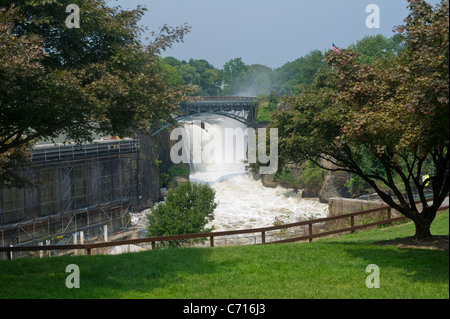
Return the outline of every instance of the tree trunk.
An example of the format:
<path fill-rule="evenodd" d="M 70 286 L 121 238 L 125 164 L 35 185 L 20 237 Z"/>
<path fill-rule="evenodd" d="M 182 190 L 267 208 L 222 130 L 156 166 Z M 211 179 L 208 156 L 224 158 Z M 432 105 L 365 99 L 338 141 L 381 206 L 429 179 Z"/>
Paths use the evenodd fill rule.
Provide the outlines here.
<path fill-rule="evenodd" d="M 421 220 L 414 220 L 414 222 L 416 230 L 414 237 L 415 241 L 416 240 L 422 241 L 432 239 L 433 237 L 430 230 L 431 222 L 429 222 L 419 219 Z"/>

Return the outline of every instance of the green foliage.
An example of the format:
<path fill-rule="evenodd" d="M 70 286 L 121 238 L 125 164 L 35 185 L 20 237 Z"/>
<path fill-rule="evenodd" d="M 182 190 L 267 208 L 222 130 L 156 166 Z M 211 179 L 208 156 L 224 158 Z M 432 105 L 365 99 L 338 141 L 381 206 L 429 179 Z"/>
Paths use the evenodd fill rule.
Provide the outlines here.
<path fill-rule="evenodd" d="M 345 181 L 344 186 L 351 194 L 356 195 L 361 192 L 368 188 L 368 185 L 360 176 L 353 174 Z"/>
<path fill-rule="evenodd" d="M 243 62 L 241 58 L 235 58 L 225 63 L 222 70 L 223 78 L 225 85 L 230 85 L 239 77 L 248 70 L 248 66 Z"/>
<path fill-rule="evenodd" d="M 163 236 L 210 232 L 212 228 L 205 228 L 208 222 L 214 220 L 214 210 L 217 205 L 214 201 L 215 193 L 213 189 L 207 184 L 197 184 L 189 182 L 180 185 L 174 189 L 169 189 L 165 202 L 156 206 L 151 213 L 147 215 L 148 223 L 148 236 Z M 186 240 L 175 240 L 163 244 L 176 247 L 186 243 Z"/>
<path fill-rule="evenodd" d="M 170 178 L 169 174 L 167 173 L 160 172 L 159 175 L 159 183 L 160 187 L 167 187 L 168 184 L 171 179 Z"/>
<path fill-rule="evenodd" d="M 221 90 L 220 86 L 222 82 L 222 73 L 204 59 L 190 59 L 188 62 L 184 61 L 180 61 L 173 57 L 167 57 L 163 59 L 164 63 L 168 65 L 174 69 L 177 74 L 172 76 L 178 80 L 181 80 L 182 84 L 195 86 L 196 88 L 194 95 L 203 96 L 216 96 L 220 94 Z"/>
<path fill-rule="evenodd" d="M 405 49 L 405 44 L 400 35 L 396 34 L 392 37 L 388 38 L 380 34 L 373 36 L 366 36 L 362 39 L 351 45 L 347 48 L 359 53 L 359 56 L 357 60 L 359 64 L 371 64 L 375 62 L 379 58 L 389 58 L 398 55 L 401 51 Z"/>
<path fill-rule="evenodd" d="M 168 174 L 171 176 L 186 176 L 190 173 L 189 172 L 185 167 L 178 165 L 172 165 L 168 170 Z"/>
<path fill-rule="evenodd" d="M 161 58 L 159 61 L 161 65 L 162 70 L 165 75 L 166 80 L 167 84 L 171 87 L 176 87 L 182 85 L 184 82 L 183 78 L 179 73 L 176 68 L 171 65 Z"/>
<path fill-rule="evenodd" d="M 272 92 L 278 95 L 288 95 L 301 92 L 303 87 L 311 85 L 320 70 L 329 70 L 330 66 L 324 62 L 324 54 L 319 50 L 313 50 L 307 54 L 278 68 L 274 69 L 259 64 L 247 65 L 239 58 L 231 59 L 225 63 L 221 69 L 216 69 L 205 60 L 198 60 L 180 61 L 173 57 L 165 57 L 164 62 L 176 69 L 178 73 L 177 79 L 182 78 L 184 84 L 189 84 L 197 86 L 196 95 L 204 96 L 211 95 L 220 95 L 225 96 L 229 95 L 248 96 L 266 96 Z M 373 63 L 375 59 L 398 55 L 406 46 L 405 42 L 398 34 L 388 39 L 382 35 L 367 36 L 356 43 L 348 47 L 361 53 L 358 62 L 362 64 Z M 259 121 L 266 121 L 270 116 L 269 108 L 261 106 Z"/>
<path fill-rule="evenodd" d="M 276 93 L 272 92 L 269 96 L 267 95 L 261 95 L 255 100 L 255 104 L 257 111 L 257 116 L 256 121 L 257 123 L 264 122 L 269 122 L 271 117 L 271 113 L 276 110 L 278 102 L 278 97 Z"/>
<path fill-rule="evenodd" d="M 305 56 L 285 64 L 281 67 L 273 70 L 265 66 L 256 64 L 254 65 L 247 65 L 239 58 L 228 61 L 224 66 L 222 71 L 225 87 L 223 93 L 225 95 L 242 95 L 253 96 L 266 95 L 272 92 L 279 94 L 291 94 L 292 91 L 297 90 L 302 86 L 311 84 L 319 69 L 328 69 L 329 65 L 322 61 L 324 57 L 323 53 L 318 50 L 313 50 Z"/>
<path fill-rule="evenodd" d="M 275 174 L 275 179 L 280 182 L 286 183 L 291 186 L 296 188 L 303 189 L 316 189 L 316 190 L 321 188 L 324 180 L 324 170 L 316 165 L 311 161 L 307 161 L 300 171 L 300 173 L 295 172 L 290 166 L 284 167 Z"/>
<path fill-rule="evenodd" d="M 358 176 L 370 185 L 385 202 L 415 222 L 417 229 L 416 238 L 431 237 L 429 230 L 437 209 L 443 201 L 449 189 L 448 177 L 449 163 L 449 124 L 448 83 L 449 79 L 448 58 L 448 0 L 433 8 L 423 0 L 409 0 L 411 13 L 405 20 L 406 24 L 396 29 L 407 47 L 398 54 L 375 59 L 372 64 L 361 64 L 360 55 L 351 49 L 328 53 L 326 59 L 334 70 L 319 72 L 311 86 L 302 89 L 301 93 L 284 99 L 284 106 L 272 115 L 272 126 L 279 128 L 279 162 L 302 162 L 309 160 L 327 169 L 345 171 Z M 431 182 L 434 199 L 432 206 L 426 204 L 424 191 L 427 184 Z M 425 164 L 430 161 L 434 164 L 434 175 L 426 180 L 422 180 Z M 421 210 L 414 204 L 415 200 L 411 184 L 415 187 L 424 205 Z"/>
<path fill-rule="evenodd" d="M 138 24 L 146 9 L 140 6 L 133 10 L 107 7 L 105 0 L 76 0 L 82 14 L 80 28 L 68 29 L 65 23 L 67 15 L 64 8 L 74 1 L 23 0 L 13 1 L 0 0 L 0 105 L 1 109 L 0 124 L 0 179 L 3 184 L 12 179 L 9 173 L 11 164 L 22 154 L 25 159 L 26 147 L 37 140 L 51 140 L 60 136 L 77 143 L 91 140 L 94 134 L 128 136 L 137 128 L 144 130 L 157 121 L 171 119 L 171 115 L 188 90 L 169 76 L 173 71 L 159 63 L 159 53 L 176 42 L 180 42 L 189 29 L 186 25 L 175 28 L 163 26 L 158 34 L 150 33 L 152 37 L 150 44 L 146 46 L 140 40 L 144 30 Z"/>
<path fill-rule="evenodd" d="M 305 187 L 309 187 L 318 185 L 322 185 L 324 180 L 324 170 L 319 167 L 315 166 L 313 162 L 309 161 L 308 161 L 302 171 L 302 173 L 299 180 L 302 186 Z"/>
<path fill-rule="evenodd" d="M 258 111 L 256 121 L 257 123 L 264 122 L 269 122 L 271 118 L 271 111 L 273 110 L 269 104 L 261 104 L 260 106 L 259 104 Z"/>
<path fill-rule="evenodd" d="M 189 170 L 185 167 L 181 165 L 177 164 L 179 165 L 174 165 L 170 167 L 167 171 L 167 173 L 160 172 L 159 175 L 160 186 L 163 187 L 168 187 L 170 182 L 173 178 L 177 176 L 188 177 L 189 173 Z"/>
<path fill-rule="evenodd" d="M 278 170 L 274 177 L 276 181 L 283 182 L 288 184 L 295 185 L 299 183 L 298 179 L 295 177 L 293 172 L 291 168 L 289 167 L 285 167 L 284 169 Z"/>
<path fill-rule="evenodd" d="M 327 63 L 323 62 L 324 56 L 320 50 L 313 50 L 308 54 L 293 61 L 285 64 L 281 67 L 275 70 L 274 71 L 272 77 L 272 89 L 280 94 L 286 95 L 290 95 L 293 91 L 297 91 L 300 87 L 309 85 L 313 82 L 316 75 L 319 70 L 327 70 L 329 67 Z"/>
<path fill-rule="evenodd" d="M 264 94 L 268 94 L 271 90 L 271 79 L 272 69 L 266 66 L 258 64 L 246 65 L 239 58 L 237 59 L 231 60 L 224 65 L 224 86 L 223 95 L 254 96 L 258 96 Z M 231 69 L 231 71 L 225 71 Z"/>

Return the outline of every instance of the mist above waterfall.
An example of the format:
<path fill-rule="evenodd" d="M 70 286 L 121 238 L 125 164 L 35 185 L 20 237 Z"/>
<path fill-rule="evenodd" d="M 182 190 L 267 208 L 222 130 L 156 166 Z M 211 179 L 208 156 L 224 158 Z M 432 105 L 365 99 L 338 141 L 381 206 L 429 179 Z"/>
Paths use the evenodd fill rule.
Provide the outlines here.
<path fill-rule="evenodd" d="M 272 77 L 273 73 L 272 69 L 266 66 L 257 64 L 246 66 L 238 59 L 228 67 L 237 70 L 228 71 L 232 74 L 225 80 L 226 86 L 223 93 L 224 95 L 241 96 L 253 96 L 268 95 L 274 90 Z"/>

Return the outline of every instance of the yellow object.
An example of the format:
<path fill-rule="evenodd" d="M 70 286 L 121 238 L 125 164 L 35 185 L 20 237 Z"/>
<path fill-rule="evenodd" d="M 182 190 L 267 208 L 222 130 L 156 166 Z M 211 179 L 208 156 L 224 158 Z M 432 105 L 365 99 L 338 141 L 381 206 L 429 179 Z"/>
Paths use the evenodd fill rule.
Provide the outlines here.
<path fill-rule="evenodd" d="M 423 175 L 422 178 L 423 182 L 424 181 L 429 178 L 429 175 Z M 424 185 L 427 186 L 429 185 L 429 181 Z"/>

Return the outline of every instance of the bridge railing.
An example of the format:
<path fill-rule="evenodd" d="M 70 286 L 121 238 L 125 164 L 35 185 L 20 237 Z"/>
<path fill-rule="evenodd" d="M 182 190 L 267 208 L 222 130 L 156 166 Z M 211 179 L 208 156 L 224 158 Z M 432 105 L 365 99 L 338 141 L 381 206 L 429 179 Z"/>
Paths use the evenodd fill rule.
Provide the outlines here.
<path fill-rule="evenodd" d="M 392 209 L 389 205 L 377 208 L 361 211 L 318 219 L 309 220 L 281 225 L 268 227 L 215 232 L 153 237 L 127 240 L 110 242 L 92 243 L 71 245 L 28 246 L 4 247 L 0 247 L 0 252 L 6 252 L 8 260 L 13 258 L 13 252 L 20 251 L 48 251 L 71 250 L 86 250 L 87 255 L 91 255 L 92 249 L 126 245 L 133 245 L 145 243 L 150 243 L 152 248 L 155 249 L 158 242 L 199 238 L 209 238 L 209 243 L 210 247 L 214 247 L 214 240 L 216 237 L 254 233 L 259 233 L 261 237 L 261 244 L 287 243 L 308 240 L 310 242 L 315 238 L 324 237 L 345 232 L 353 233 L 354 231 L 379 225 L 385 225 L 389 226 L 393 223 L 407 219 L 405 216 L 396 217 L 392 217 Z M 266 233 L 270 231 L 299 227 L 300 226 L 308 226 L 308 234 L 306 235 L 268 242 L 266 240 Z M 350 219 L 350 227 L 345 227 L 328 231 L 316 233 L 313 232 L 313 225 L 347 218 Z M 369 214 L 387 212 L 387 218 L 377 221 L 359 225 L 355 225 L 355 217 Z M 448 210 L 450 206 L 442 206 L 437 211 Z M 417 200 L 416 204 L 422 203 Z"/>
<path fill-rule="evenodd" d="M 211 96 L 213 97 L 197 97 L 192 101 L 185 101 L 180 103 L 180 108 L 175 112 L 172 115 L 175 122 L 186 117 L 196 115 L 201 115 L 202 113 L 215 114 L 225 116 L 234 119 L 251 127 L 256 127 L 255 118 L 256 120 L 256 111 L 253 102 L 256 97 Z M 151 134 L 154 136 L 173 124 L 173 122 L 169 123 L 163 122 L 154 126 Z"/>

